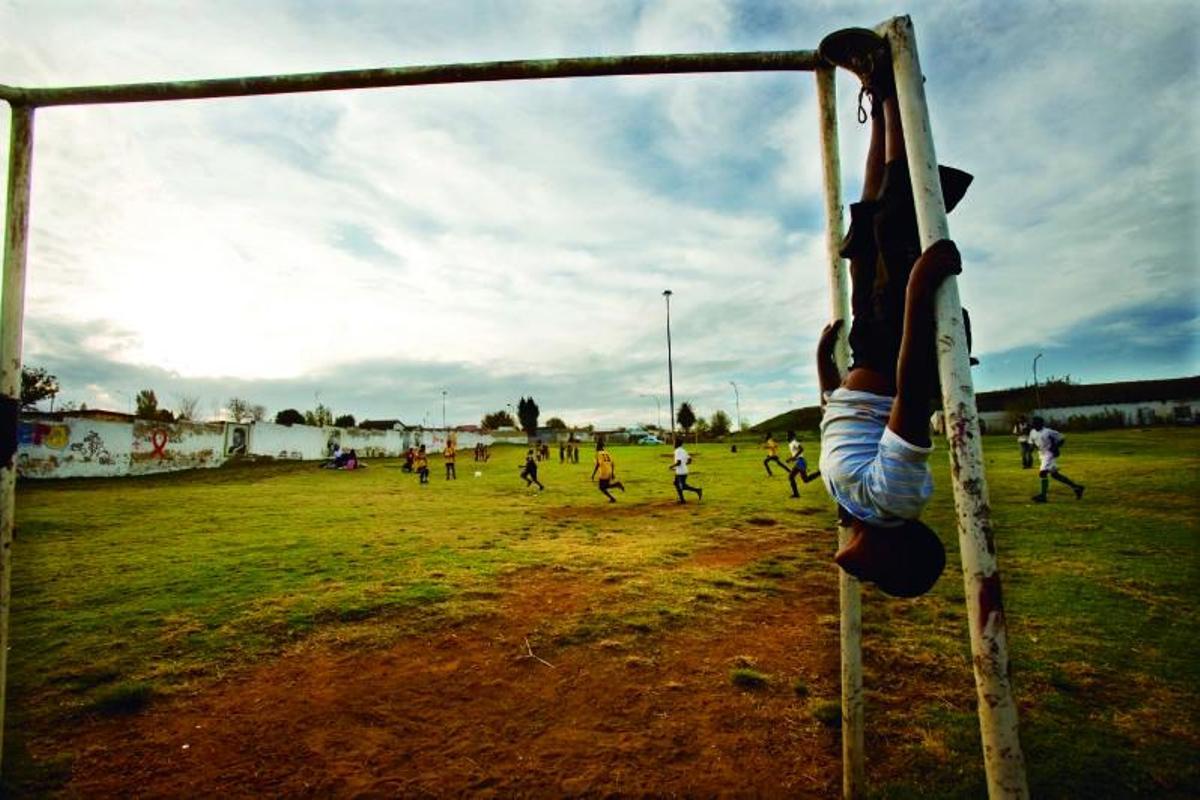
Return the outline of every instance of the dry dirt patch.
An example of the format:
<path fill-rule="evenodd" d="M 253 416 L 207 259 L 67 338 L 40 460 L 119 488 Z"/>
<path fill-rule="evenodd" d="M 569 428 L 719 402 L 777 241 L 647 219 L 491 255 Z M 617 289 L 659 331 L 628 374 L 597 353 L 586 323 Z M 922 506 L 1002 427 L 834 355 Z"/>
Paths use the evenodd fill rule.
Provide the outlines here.
<path fill-rule="evenodd" d="M 653 637 L 631 636 L 553 650 L 536 640 L 539 624 L 580 610 L 596 588 L 571 575 L 527 571 L 500 599 L 495 613 L 458 628 L 412 637 L 382 651 L 340 650 L 326 644 L 290 654 L 189 697 L 164 702 L 131 719 L 95 721 L 83 727 L 72 744 L 77 756 L 69 791 L 84 796 L 380 796 L 632 794 L 831 796 L 840 776 L 836 734 L 813 719 L 807 709 L 812 696 L 837 696 L 836 637 L 815 621 L 833 609 L 832 592 L 819 601 L 789 593 L 754 601 L 701 625 Z M 748 655 L 772 681 L 763 691 L 745 692 L 730 685 L 729 669 Z M 799 698 L 791 688 L 798 678 L 806 684 L 810 698 Z M 526 635 L 534 652 L 552 665 L 524 656 Z"/>

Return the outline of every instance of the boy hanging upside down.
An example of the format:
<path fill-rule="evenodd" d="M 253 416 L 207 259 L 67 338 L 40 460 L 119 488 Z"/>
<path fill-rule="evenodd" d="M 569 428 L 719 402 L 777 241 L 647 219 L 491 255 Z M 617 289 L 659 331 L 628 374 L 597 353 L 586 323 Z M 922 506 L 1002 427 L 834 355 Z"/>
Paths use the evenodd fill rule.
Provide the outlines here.
<path fill-rule="evenodd" d="M 861 202 L 851 205 L 851 224 L 840 253 L 850 260 L 853 322 L 848 336 L 854 363 L 843 381 L 832 356 L 843 319 L 825 327 L 818 346 L 818 370 L 823 396 L 821 474 L 854 534 L 834 559 L 847 572 L 895 596 L 912 597 L 928 592 L 944 569 L 945 552 L 935 533 L 917 519 L 932 493 L 932 479 L 927 463 L 932 447 L 929 432 L 929 405 L 937 384 L 933 294 L 949 275 L 961 273 L 961 258 L 953 242 L 942 239 L 921 252 L 888 47 L 885 40 L 869 30 L 851 29 L 830 35 L 821 44 L 820 53 L 827 61 L 855 72 L 863 82 L 862 96 L 870 98 L 871 137 Z M 947 211 L 961 199 L 972 176 L 957 170 L 940 168 Z"/>

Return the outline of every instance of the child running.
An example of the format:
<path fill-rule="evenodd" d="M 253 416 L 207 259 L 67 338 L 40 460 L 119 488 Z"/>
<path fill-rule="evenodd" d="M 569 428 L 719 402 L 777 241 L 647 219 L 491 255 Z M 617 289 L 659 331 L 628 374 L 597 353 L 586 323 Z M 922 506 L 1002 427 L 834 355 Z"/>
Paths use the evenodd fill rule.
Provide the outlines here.
<path fill-rule="evenodd" d="M 810 475 L 807 472 L 807 464 L 802 455 L 804 448 L 797 438 L 794 431 L 787 431 L 787 438 L 790 455 L 787 461 L 792 462 L 792 466 L 788 474 L 789 481 L 792 491 L 792 498 L 799 498 L 799 492 L 795 477 L 800 476 L 802 481 L 806 484 L 820 477 L 821 473 L 817 471 Z"/>
<path fill-rule="evenodd" d="M 603 439 L 597 441 L 597 450 L 594 469 L 591 477 L 593 481 L 599 479 L 598 484 L 600 492 L 604 494 L 612 504 L 617 500 L 609 491 L 610 487 L 620 489 L 624 494 L 625 490 L 624 484 L 616 480 L 614 462 L 610 453 L 606 449 Z"/>
<path fill-rule="evenodd" d="M 688 467 L 692 459 L 684 447 L 682 439 L 675 438 L 674 462 L 669 468 L 674 470 L 675 474 L 674 481 L 674 486 L 678 496 L 678 504 L 685 504 L 684 491 L 695 493 L 698 501 L 702 500 L 702 489 L 688 485 L 687 478 L 689 471 Z"/>
<path fill-rule="evenodd" d="M 1052 478 L 1066 485 L 1072 489 L 1077 500 L 1082 498 L 1085 487 L 1072 481 L 1058 470 L 1057 459 L 1065 439 L 1059 432 L 1045 426 L 1044 419 L 1036 415 L 1031 422 L 1031 429 L 1028 434 L 1030 444 L 1037 449 L 1040 459 L 1039 475 L 1041 484 L 1041 493 L 1032 497 L 1033 502 L 1048 503 L 1049 478 Z"/>
<path fill-rule="evenodd" d="M 860 96 L 870 99 L 871 133 L 861 202 L 851 205 L 851 225 L 840 252 L 850 260 L 852 321 L 849 337 L 854 362 L 843 381 L 832 356 L 843 320 L 835 320 L 822 331 L 816 356 L 824 406 L 821 459 L 824 482 L 854 534 L 834 558 L 842 569 L 894 596 L 915 597 L 930 590 L 946 564 L 944 549 L 936 534 L 918 519 L 931 494 L 929 409 L 937 378 L 934 338 L 934 293 L 949 275 L 961 273 L 961 257 L 953 242 L 942 239 L 921 253 L 913 198 L 887 42 L 869 29 L 848 29 L 827 36 L 818 50 L 826 61 L 853 71 L 863 81 Z M 950 211 L 962 197 L 972 177 L 961 171 L 939 168 L 946 208 Z"/>
<path fill-rule="evenodd" d="M 530 447 L 527 451 L 524 466 L 521 468 L 520 477 L 524 479 L 527 488 L 535 483 L 541 492 L 545 489 L 544 485 L 538 480 L 538 467 L 534 449 Z"/>
<path fill-rule="evenodd" d="M 786 472 L 789 468 L 779 459 L 778 450 L 778 444 L 773 438 L 772 434 L 768 433 L 763 445 L 768 454 L 763 463 L 769 477 L 773 477 L 770 465 L 773 462 Z"/>
<path fill-rule="evenodd" d="M 426 446 L 422 444 L 419 447 L 414 458 L 414 468 L 418 475 L 420 484 L 427 484 L 429 481 L 429 473 L 428 458 L 426 450 Z"/>

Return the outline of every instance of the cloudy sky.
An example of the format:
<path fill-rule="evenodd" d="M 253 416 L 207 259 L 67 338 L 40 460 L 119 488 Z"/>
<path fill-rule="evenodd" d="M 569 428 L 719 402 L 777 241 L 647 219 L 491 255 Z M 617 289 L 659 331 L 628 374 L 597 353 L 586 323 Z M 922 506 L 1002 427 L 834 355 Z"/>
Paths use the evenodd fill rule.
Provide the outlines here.
<path fill-rule="evenodd" d="M 766 73 L 585 79 L 390 89 L 161 104 L 44 109 L 38 112 L 24 358 L 59 375 L 63 400 L 126 410 L 138 389 L 154 388 L 165 407 L 190 394 L 209 415 L 236 394 L 276 410 L 325 403 L 339 413 L 440 423 L 443 389 L 450 423 L 467 423 L 532 393 L 544 413 L 578 423 L 657 422 L 656 395 L 667 406 L 663 289 L 671 288 L 676 400 L 691 400 L 701 415 L 735 406 L 730 380 L 739 384 L 743 416 L 753 421 L 818 400 L 811 351 L 830 308 L 823 259 L 820 162 L 812 75 Z M 977 175 L 950 225 L 967 261 L 960 288 L 975 323 L 978 390 L 1025 384 L 1037 352 L 1040 373 L 1096 382 L 1200 373 L 1200 111 L 1200 8 L 1189 2 L 786 2 L 771 0 L 440 0 L 436 2 L 0 0 L 0 83 L 22 86 L 98 84 L 510 59 L 672 52 L 813 49 L 825 32 L 911 12 L 917 29 L 939 158 Z M 856 84 L 838 79 L 845 196 L 857 197 L 867 132 L 854 121 Z M 8 117 L 0 122 L 6 164 Z"/>

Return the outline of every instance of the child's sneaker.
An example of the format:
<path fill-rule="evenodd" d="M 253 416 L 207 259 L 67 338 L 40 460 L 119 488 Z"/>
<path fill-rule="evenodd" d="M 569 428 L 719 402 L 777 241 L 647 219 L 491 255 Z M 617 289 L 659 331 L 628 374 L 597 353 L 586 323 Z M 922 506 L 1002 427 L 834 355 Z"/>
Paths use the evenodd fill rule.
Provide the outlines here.
<path fill-rule="evenodd" d="M 1084 493 L 1085 487 L 1081 485 L 1073 487 L 1074 494 L 1077 500 L 1081 499 Z"/>
<path fill-rule="evenodd" d="M 1043 494 L 1040 494 L 1032 496 L 1031 500 L 1036 503 L 1047 503 L 1048 499 L 1046 495 Z"/>

